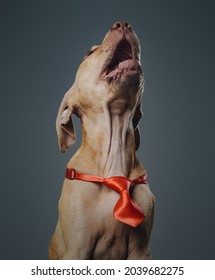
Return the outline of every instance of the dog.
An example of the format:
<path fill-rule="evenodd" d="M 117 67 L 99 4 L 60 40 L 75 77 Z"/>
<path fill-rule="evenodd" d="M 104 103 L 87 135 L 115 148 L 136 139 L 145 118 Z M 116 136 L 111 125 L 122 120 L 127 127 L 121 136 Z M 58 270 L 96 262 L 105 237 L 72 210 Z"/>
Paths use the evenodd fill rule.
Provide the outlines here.
<path fill-rule="evenodd" d="M 154 197 L 147 182 L 146 170 L 137 158 L 135 153 L 140 144 L 140 133 L 138 125 L 142 116 L 141 101 L 144 85 L 143 73 L 140 62 L 140 44 L 137 36 L 129 23 L 119 21 L 114 23 L 106 35 L 101 45 L 92 47 L 80 65 L 73 85 L 65 95 L 59 109 L 56 124 L 60 150 L 64 152 L 73 145 L 76 139 L 72 117 L 73 113 L 80 118 L 82 127 L 82 143 L 77 151 L 67 164 L 66 174 L 59 203 L 59 219 L 48 249 L 48 259 L 75 259 L 79 260 L 90 259 L 150 259 L 149 242 L 153 224 L 154 212 Z"/>

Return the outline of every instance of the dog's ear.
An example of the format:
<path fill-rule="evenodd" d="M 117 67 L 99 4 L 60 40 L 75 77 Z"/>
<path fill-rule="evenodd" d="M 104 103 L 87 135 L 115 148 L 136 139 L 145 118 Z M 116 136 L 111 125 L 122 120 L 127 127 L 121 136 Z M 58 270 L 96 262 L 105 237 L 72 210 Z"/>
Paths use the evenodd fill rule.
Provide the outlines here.
<path fill-rule="evenodd" d="M 76 140 L 75 131 L 72 120 L 72 115 L 74 112 L 74 107 L 71 103 L 73 102 L 70 102 L 71 98 L 72 91 L 70 89 L 65 95 L 60 106 L 58 113 L 56 122 L 56 126 L 58 138 L 59 145 L 61 152 L 65 152 L 70 146 L 74 144 Z"/>
<path fill-rule="evenodd" d="M 135 150 L 137 151 L 139 147 L 140 143 L 140 134 L 139 125 L 138 127 L 139 122 L 143 115 L 141 107 L 141 103 L 140 102 L 136 108 L 135 113 L 133 119 L 133 124 L 135 140 Z"/>

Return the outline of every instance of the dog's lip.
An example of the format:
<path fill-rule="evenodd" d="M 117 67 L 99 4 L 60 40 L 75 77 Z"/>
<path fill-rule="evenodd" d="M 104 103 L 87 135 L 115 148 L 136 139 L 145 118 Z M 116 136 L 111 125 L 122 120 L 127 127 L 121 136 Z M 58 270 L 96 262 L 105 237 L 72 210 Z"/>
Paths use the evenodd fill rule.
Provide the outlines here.
<path fill-rule="evenodd" d="M 112 54 L 107 60 L 104 65 L 100 75 L 101 80 L 110 80 L 110 78 L 115 78 L 119 77 L 122 73 L 126 76 L 132 76 L 136 74 L 140 74 L 142 72 L 138 57 L 137 56 L 137 52 L 131 44 L 126 39 L 122 39 L 118 44 Z"/>

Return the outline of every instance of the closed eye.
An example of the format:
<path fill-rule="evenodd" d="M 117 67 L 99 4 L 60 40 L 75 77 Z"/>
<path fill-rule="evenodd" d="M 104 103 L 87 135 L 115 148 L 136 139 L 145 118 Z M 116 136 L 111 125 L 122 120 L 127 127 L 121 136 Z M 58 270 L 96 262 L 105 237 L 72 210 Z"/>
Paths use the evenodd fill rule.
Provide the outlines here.
<path fill-rule="evenodd" d="M 84 58 L 85 59 L 93 53 L 99 46 L 93 46 L 86 54 Z"/>

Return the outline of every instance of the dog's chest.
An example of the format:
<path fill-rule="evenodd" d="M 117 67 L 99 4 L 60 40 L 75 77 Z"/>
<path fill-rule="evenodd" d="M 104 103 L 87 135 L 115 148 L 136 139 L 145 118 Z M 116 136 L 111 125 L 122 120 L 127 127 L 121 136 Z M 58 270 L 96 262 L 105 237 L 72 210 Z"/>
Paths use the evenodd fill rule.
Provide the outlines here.
<path fill-rule="evenodd" d="M 98 238 L 95 247 L 94 251 L 92 255 L 92 259 L 107 259 L 105 260 L 112 259 L 126 259 L 128 255 L 128 244 L 127 240 L 126 235 L 121 232 L 121 234 L 117 232 L 117 236 L 115 230 L 107 230 L 103 235 Z"/>

